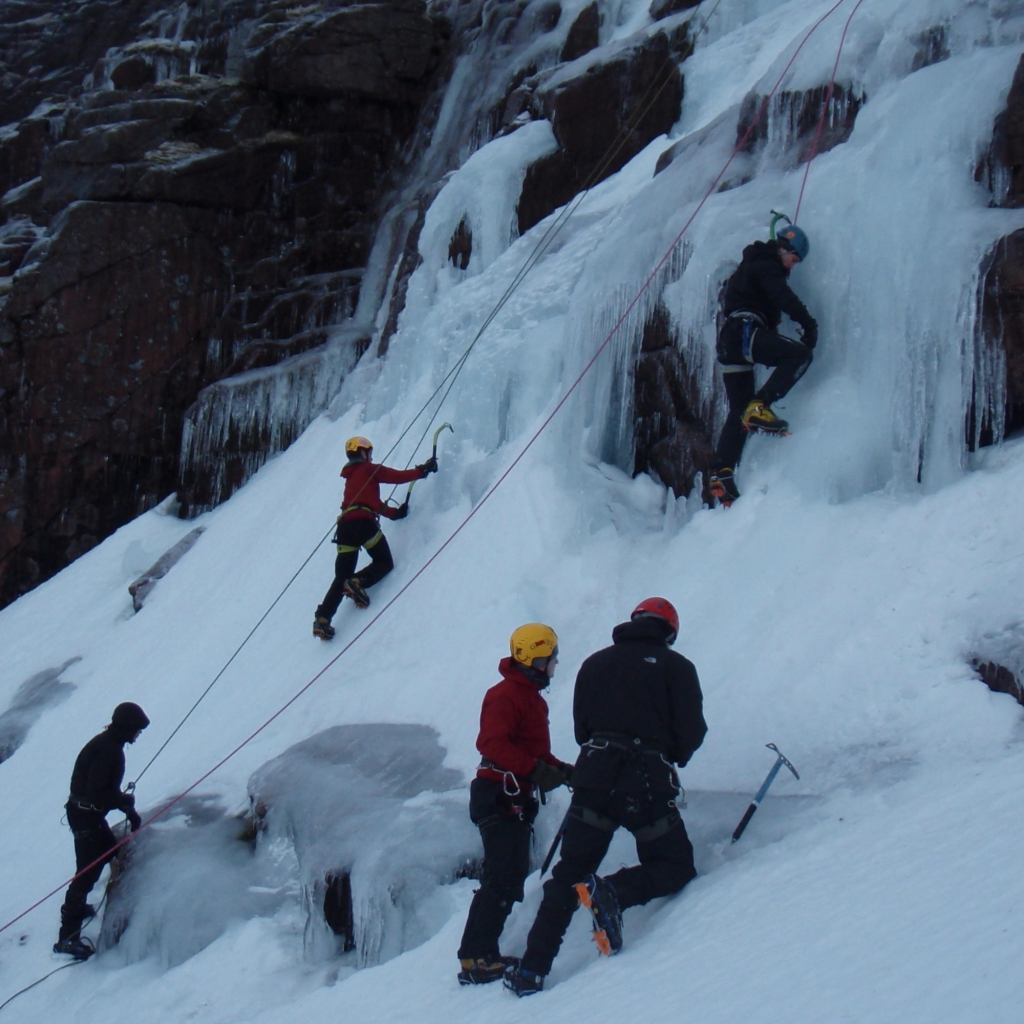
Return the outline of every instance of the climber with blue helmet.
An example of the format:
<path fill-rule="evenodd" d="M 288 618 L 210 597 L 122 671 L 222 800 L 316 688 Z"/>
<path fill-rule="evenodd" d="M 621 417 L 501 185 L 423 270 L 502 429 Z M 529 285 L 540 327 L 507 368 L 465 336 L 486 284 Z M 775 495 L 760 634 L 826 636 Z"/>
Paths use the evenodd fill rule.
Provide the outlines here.
<path fill-rule="evenodd" d="M 723 323 L 718 338 L 717 350 L 730 410 L 717 445 L 710 482 L 711 494 L 727 507 L 740 496 L 733 476 L 749 433 L 788 434 L 788 423 L 776 415 L 770 405 L 784 397 L 810 366 L 818 332 L 817 323 L 787 283 L 790 271 L 807 257 L 810 248 L 807 234 L 781 214 L 774 214 L 769 242 L 757 241 L 745 247 L 741 263 L 724 286 L 722 302 Z M 799 341 L 777 332 L 783 312 L 801 327 L 803 337 Z M 762 387 L 755 391 L 754 379 L 755 363 L 776 368 Z M 776 233 L 775 224 L 783 218 L 787 224 Z"/>

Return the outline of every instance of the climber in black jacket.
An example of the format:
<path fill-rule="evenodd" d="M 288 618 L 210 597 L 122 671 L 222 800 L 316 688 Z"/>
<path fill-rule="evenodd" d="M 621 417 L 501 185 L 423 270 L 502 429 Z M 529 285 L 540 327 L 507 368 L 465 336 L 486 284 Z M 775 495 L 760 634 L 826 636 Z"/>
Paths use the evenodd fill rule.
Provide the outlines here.
<path fill-rule="evenodd" d="M 86 900 L 118 842 L 105 819 L 110 810 L 119 810 L 126 814 L 133 832 L 141 826 L 141 818 L 135 810 L 134 795 L 120 790 L 125 771 L 124 743 L 134 743 L 150 720 L 136 703 L 122 703 L 115 708 L 110 725 L 86 744 L 77 757 L 72 774 L 69 799 L 66 807 L 68 824 L 74 835 L 77 877 L 70 883 L 61 912 L 61 926 L 54 952 L 67 953 L 78 959 L 88 959 L 94 948 L 80 937 L 83 922 L 96 912 Z"/>
<path fill-rule="evenodd" d="M 742 261 L 725 286 L 722 311 L 725 320 L 718 337 L 717 354 L 722 370 L 730 410 L 716 449 L 710 485 L 712 494 L 727 506 L 740 496 L 733 477 L 749 431 L 779 434 L 788 433 L 788 423 L 774 414 L 770 405 L 785 396 L 810 365 L 818 333 L 817 323 L 788 284 L 789 271 L 809 253 L 807 235 L 792 223 L 779 232 L 775 241 L 753 243 L 744 249 Z M 777 332 L 783 312 L 803 329 L 800 342 Z M 754 393 L 754 363 L 776 368 L 764 385 Z"/>
<path fill-rule="evenodd" d="M 653 597 L 639 603 L 628 622 L 615 626 L 612 645 L 588 657 L 578 671 L 574 699 L 575 736 L 583 749 L 572 773 L 573 796 L 565 824 L 561 858 L 548 882 L 520 964 L 507 968 L 504 985 L 520 997 L 540 992 L 574 912 L 581 903 L 594 914 L 596 939 L 603 953 L 616 953 L 621 946 L 621 911 L 679 891 L 696 876 L 692 848 L 676 802 L 681 788 L 674 765 L 685 766 L 707 733 L 699 681 L 693 663 L 670 649 L 680 625 L 676 609 L 665 598 Z M 625 867 L 606 878 L 594 874 L 606 853 L 615 830 L 622 825 L 633 832 L 640 865 Z"/>

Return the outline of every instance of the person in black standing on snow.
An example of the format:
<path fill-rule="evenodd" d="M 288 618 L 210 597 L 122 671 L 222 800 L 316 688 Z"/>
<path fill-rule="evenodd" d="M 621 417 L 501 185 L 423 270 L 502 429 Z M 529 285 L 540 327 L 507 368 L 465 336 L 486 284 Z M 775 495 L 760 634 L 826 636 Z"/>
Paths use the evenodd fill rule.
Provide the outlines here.
<path fill-rule="evenodd" d="M 788 423 L 774 414 L 770 405 L 785 396 L 810 366 L 818 333 L 817 323 L 786 282 L 792 268 L 808 256 L 810 242 L 801 228 L 790 224 L 780 231 L 774 241 L 753 243 L 744 249 L 741 263 L 726 283 L 722 310 L 725 320 L 718 339 L 717 350 L 730 410 L 718 442 L 710 482 L 711 494 L 728 507 L 740 496 L 733 474 L 740 460 L 748 432 L 759 431 L 774 434 L 788 433 Z M 798 341 L 777 333 L 783 312 L 802 327 L 802 340 Z M 773 373 L 755 394 L 754 364 L 776 367 Z"/>
<path fill-rule="evenodd" d="M 636 607 L 629 622 L 614 627 L 612 645 L 586 659 L 578 673 L 574 698 L 575 735 L 582 748 L 571 779 L 574 790 L 565 829 L 560 860 L 549 879 L 520 964 L 508 967 L 504 985 L 520 997 L 540 991 L 574 912 L 581 903 L 592 911 L 598 948 L 610 955 L 621 949 L 621 910 L 679 891 L 696 876 L 692 847 L 675 801 L 681 787 L 673 763 L 684 766 L 702 742 L 707 729 L 702 710 L 702 696 L 696 670 L 688 660 L 669 649 L 678 632 L 678 615 L 669 601 L 651 597 Z M 595 874 L 618 827 L 627 827 L 635 837 L 640 865 L 622 869 L 605 879 Z"/>
<path fill-rule="evenodd" d="M 94 952 L 93 946 L 81 937 L 80 930 L 85 920 L 95 914 L 95 909 L 87 901 L 88 895 L 110 859 L 117 840 L 106 821 L 106 814 L 115 809 L 126 814 L 133 833 L 141 826 L 141 819 L 135 810 L 135 796 L 120 790 L 125 771 L 124 743 L 133 743 L 150 723 L 144 711 L 137 704 L 126 702 L 115 707 L 110 725 L 86 744 L 77 757 L 72 774 L 69 799 L 66 805 L 68 823 L 74 837 L 77 877 L 70 883 L 61 912 L 61 922 L 58 941 L 53 948 L 56 953 L 66 953 L 84 961 Z"/>
<path fill-rule="evenodd" d="M 502 681 L 489 689 L 483 699 L 477 747 L 483 758 L 470 788 L 470 817 L 480 829 L 484 852 L 480 885 L 473 898 L 458 955 L 460 959 L 459 983 L 465 985 L 499 981 L 507 967 L 518 962 L 499 953 L 499 938 L 514 903 L 523 900 L 525 880 L 530 870 L 530 848 L 534 821 L 539 811 L 537 792 L 545 793 L 571 781 L 573 767 L 551 754 L 547 705 L 540 692 L 550 684 L 558 659 L 558 638 L 549 625 L 530 623 L 517 628 L 510 638 L 510 655 L 498 663 Z"/>
<path fill-rule="evenodd" d="M 344 596 L 350 597 L 358 608 L 367 609 L 371 603 L 365 589 L 378 582 L 393 569 L 394 564 L 388 543 L 379 526 L 380 515 L 392 520 L 404 519 L 408 514 L 408 501 L 395 508 L 380 499 L 380 484 L 410 483 L 438 471 L 436 456 L 409 470 L 397 470 L 372 461 L 372 444 L 366 437 L 358 436 L 349 439 L 344 446 L 349 460 L 340 473 L 346 483 L 335 539 L 337 546 L 335 578 L 323 600 L 315 611 L 313 635 L 324 641 L 332 640 L 336 631 L 330 623 Z M 369 553 L 372 563 L 357 574 L 355 571 L 361 547 Z"/>

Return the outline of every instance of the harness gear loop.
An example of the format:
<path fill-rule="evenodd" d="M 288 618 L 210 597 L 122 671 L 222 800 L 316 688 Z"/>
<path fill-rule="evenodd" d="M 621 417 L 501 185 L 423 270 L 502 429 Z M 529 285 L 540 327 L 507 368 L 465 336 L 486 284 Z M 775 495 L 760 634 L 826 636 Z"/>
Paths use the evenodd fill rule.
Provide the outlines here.
<path fill-rule="evenodd" d="M 632 830 L 633 837 L 639 842 L 650 842 L 666 834 L 678 824 L 682 822 L 677 810 L 673 810 L 670 814 L 664 816 L 650 825 Z"/>

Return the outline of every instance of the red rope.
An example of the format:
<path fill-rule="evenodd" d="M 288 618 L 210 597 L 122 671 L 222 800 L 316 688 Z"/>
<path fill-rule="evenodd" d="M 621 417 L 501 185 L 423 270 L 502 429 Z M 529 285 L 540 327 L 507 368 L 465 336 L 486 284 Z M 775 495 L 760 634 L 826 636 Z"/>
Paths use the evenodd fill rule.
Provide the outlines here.
<path fill-rule="evenodd" d="M 843 30 L 829 84 L 809 156 L 807 160 L 794 216 L 793 223 L 797 223 L 811 164 L 817 152 L 819 142 L 830 101 L 833 95 L 836 75 L 846 36 L 853 17 L 863 2 L 863 0 L 858 0 L 847 20 Z"/>
<path fill-rule="evenodd" d="M 806 33 L 727 161 L 665 253 L 645 280 L 641 287 L 572 384 L 517 456 L 453 532 L 418 570 L 363 628 L 300 689 L 262 724 L 187 788 L 142 823 L 138 831 L 147 828 L 179 803 L 264 731 L 301 697 L 361 639 L 439 557 L 478 513 L 524 457 L 582 382 L 670 257 L 702 208 L 713 193 L 763 115 L 769 103 L 809 38 L 825 19 L 846 0 L 838 0 Z M 124 837 L 115 846 L 0 927 L 2 933 L 61 891 L 73 881 L 106 860 L 131 840 L 134 833 Z"/>

